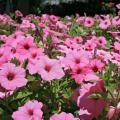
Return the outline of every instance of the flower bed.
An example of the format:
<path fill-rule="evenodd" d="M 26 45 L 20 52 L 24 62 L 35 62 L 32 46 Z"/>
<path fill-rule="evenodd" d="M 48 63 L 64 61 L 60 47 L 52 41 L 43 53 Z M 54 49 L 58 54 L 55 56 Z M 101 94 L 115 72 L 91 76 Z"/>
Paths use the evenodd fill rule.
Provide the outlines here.
<path fill-rule="evenodd" d="M 120 102 L 119 104 L 120 96 L 119 94 L 120 90 L 120 22 L 120 18 L 118 15 L 114 16 L 110 15 L 96 15 L 95 17 L 83 16 L 78 15 L 69 17 L 62 18 L 52 15 L 45 14 L 41 16 L 29 15 L 24 17 L 20 11 L 16 11 L 11 17 L 7 15 L 0 15 L 0 119 L 3 120 L 74 120 L 90 120 L 94 119 L 99 120 L 104 120 L 108 119 L 111 120 L 119 118 L 120 108 Z M 117 5 L 118 9 L 119 5 Z"/>

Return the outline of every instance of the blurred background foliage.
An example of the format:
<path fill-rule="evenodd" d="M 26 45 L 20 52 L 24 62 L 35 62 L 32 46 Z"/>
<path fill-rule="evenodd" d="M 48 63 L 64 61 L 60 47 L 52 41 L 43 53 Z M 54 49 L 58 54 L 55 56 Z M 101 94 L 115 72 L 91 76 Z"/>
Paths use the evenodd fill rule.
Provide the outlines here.
<path fill-rule="evenodd" d="M 120 0 L 0 0 L 0 13 L 8 13 L 13 12 L 18 9 L 24 13 L 25 14 L 35 14 L 39 15 L 45 13 L 58 15 L 59 16 L 72 15 L 76 13 L 79 13 L 80 15 L 84 15 L 84 13 L 85 13 L 92 16 L 96 14 L 100 14 L 115 13 L 116 9 L 115 11 L 114 6 L 118 3 L 120 3 Z"/>

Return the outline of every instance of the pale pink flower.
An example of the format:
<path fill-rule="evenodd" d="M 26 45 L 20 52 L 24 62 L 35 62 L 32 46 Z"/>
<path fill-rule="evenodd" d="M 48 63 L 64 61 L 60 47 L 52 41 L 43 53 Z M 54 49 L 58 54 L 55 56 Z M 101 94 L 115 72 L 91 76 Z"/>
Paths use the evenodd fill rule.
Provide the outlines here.
<path fill-rule="evenodd" d="M 90 63 L 91 69 L 95 72 L 102 71 L 104 69 L 105 65 L 102 61 L 101 63 L 101 60 L 97 59 L 93 59 Z"/>
<path fill-rule="evenodd" d="M 112 24 L 115 25 L 120 25 L 120 17 L 119 16 L 115 16 L 112 20 Z"/>
<path fill-rule="evenodd" d="M 110 120 L 115 119 L 113 118 L 118 118 L 118 116 L 120 112 L 120 102 L 119 102 L 116 107 L 110 106 L 109 110 L 107 114 L 107 118 Z"/>
<path fill-rule="evenodd" d="M 82 66 L 78 65 L 80 66 L 76 66 L 76 68 L 72 69 L 72 70 L 71 74 L 74 79 L 75 79 L 76 83 L 80 84 L 81 82 L 88 81 L 92 81 L 96 80 L 94 81 L 98 80 L 98 78 L 91 69 L 87 66 Z"/>
<path fill-rule="evenodd" d="M 30 35 L 29 37 L 27 37 L 23 40 L 18 43 L 16 47 L 17 52 L 23 57 L 26 58 L 28 58 L 30 51 L 30 49 L 34 49 L 37 48 L 34 42 L 33 43 L 33 39 Z"/>
<path fill-rule="evenodd" d="M 24 69 L 20 67 L 16 67 L 14 64 L 10 63 L 8 63 L 4 64 L 1 68 L 0 73 L 0 83 L 2 87 L 8 90 L 14 90 L 21 87 L 25 86 L 27 83 L 27 79 L 25 77 L 25 70 Z"/>
<path fill-rule="evenodd" d="M 116 6 L 119 10 L 120 8 L 120 4 L 117 4 Z"/>
<path fill-rule="evenodd" d="M 107 114 L 107 118 L 110 120 L 112 120 L 116 113 L 116 108 L 112 106 L 111 105 Z"/>
<path fill-rule="evenodd" d="M 61 21 L 57 21 L 56 26 L 57 27 L 60 29 L 67 30 L 67 25 L 66 25 Z"/>
<path fill-rule="evenodd" d="M 89 62 L 89 56 L 87 52 L 83 50 L 78 50 L 80 51 L 74 50 L 73 50 L 69 52 L 66 56 L 64 61 L 65 65 L 71 68 L 77 67 L 75 66 L 77 65 L 86 66 Z"/>
<path fill-rule="evenodd" d="M 85 50 L 91 51 L 95 49 L 96 47 L 96 43 L 92 40 L 88 40 L 85 44 L 84 46 Z"/>
<path fill-rule="evenodd" d="M 109 19 L 104 19 L 106 20 L 102 20 L 99 25 L 100 28 L 103 29 L 107 29 L 111 24 L 111 23 Z"/>
<path fill-rule="evenodd" d="M 89 115 L 92 114 L 87 111 L 88 110 L 81 109 L 80 109 L 78 113 L 80 116 L 83 115 Z"/>
<path fill-rule="evenodd" d="M 70 113 L 61 112 L 60 114 L 55 114 L 49 118 L 51 119 L 49 120 L 81 120 L 78 118 L 76 118 Z"/>
<path fill-rule="evenodd" d="M 78 49 L 79 48 L 79 44 L 78 44 L 72 39 L 67 38 L 64 42 L 64 44 L 68 47 L 72 49 Z"/>
<path fill-rule="evenodd" d="M 77 43 L 81 43 L 83 41 L 82 37 L 78 36 L 76 36 L 75 38 L 74 36 L 74 41 Z"/>
<path fill-rule="evenodd" d="M 84 22 L 84 26 L 87 27 L 92 27 L 94 24 L 94 19 L 90 17 L 86 17 Z"/>
<path fill-rule="evenodd" d="M 43 105 L 42 103 L 35 100 L 36 101 L 28 101 L 28 102 L 23 105 L 25 106 L 19 107 L 17 111 L 13 112 L 12 116 L 13 120 L 43 120 L 43 113 L 41 109 L 42 109 Z"/>
<path fill-rule="evenodd" d="M 106 39 L 104 36 L 101 36 L 96 39 L 96 44 L 97 42 L 98 47 L 105 48 L 106 44 L 107 44 Z"/>
<path fill-rule="evenodd" d="M 115 42 L 114 45 L 115 50 L 118 50 L 116 51 L 120 52 L 120 43 L 119 42 Z"/>
<path fill-rule="evenodd" d="M 0 50 L 0 66 L 5 63 L 9 61 L 10 60 L 10 56 L 8 55 L 10 55 L 8 50 L 7 52 L 5 48 L 6 47 L 1 47 Z"/>
<path fill-rule="evenodd" d="M 79 91 L 80 96 L 78 98 L 77 103 L 81 110 L 82 108 L 88 111 L 88 113 L 91 113 L 89 114 L 85 114 L 84 116 L 84 114 L 79 117 L 85 120 L 91 120 L 95 117 L 98 117 L 101 113 L 106 104 L 106 100 L 103 98 L 90 98 L 90 95 L 97 93 L 101 94 L 102 93 L 106 94 L 105 93 L 104 83 L 101 79 L 100 81 L 96 81 L 98 82 L 92 84 L 90 83 L 83 85 L 81 87 Z"/>
<path fill-rule="evenodd" d="M 42 79 L 48 81 L 50 81 L 56 79 L 61 79 L 64 75 L 64 73 L 62 69 L 61 65 L 59 61 L 55 59 L 50 59 L 47 57 L 42 57 L 37 63 L 36 65 L 38 66 L 38 72 L 41 76 Z"/>
<path fill-rule="evenodd" d="M 8 97 L 13 94 L 13 91 L 8 91 L 0 85 L 0 98 L 3 98 Z"/>

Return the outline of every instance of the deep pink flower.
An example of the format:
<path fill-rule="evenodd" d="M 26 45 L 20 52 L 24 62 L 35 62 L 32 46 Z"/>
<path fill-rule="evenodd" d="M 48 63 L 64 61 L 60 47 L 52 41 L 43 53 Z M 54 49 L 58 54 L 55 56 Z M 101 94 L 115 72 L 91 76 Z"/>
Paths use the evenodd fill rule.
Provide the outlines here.
<path fill-rule="evenodd" d="M 25 70 L 24 69 L 20 67 L 16 67 L 14 64 L 10 63 L 8 63 L 4 64 L 1 68 L 0 73 L 0 83 L 2 87 L 8 90 L 14 90 L 21 87 L 25 86 L 27 83 L 27 79 L 25 79 Z"/>
<path fill-rule="evenodd" d="M 56 23 L 58 21 L 58 17 L 54 15 L 52 15 L 51 14 L 50 19 L 53 23 Z"/>
<path fill-rule="evenodd" d="M 51 119 L 49 120 L 81 120 L 79 118 L 75 118 L 71 113 L 67 113 L 63 112 L 59 114 L 55 114 L 49 118 Z"/>
<path fill-rule="evenodd" d="M 43 113 L 41 109 L 43 105 L 41 102 L 35 101 L 28 101 L 24 106 L 20 107 L 19 107 L 17 111 L 13 112 L 12 116 L 13 120 L 43 120 Z"/>
<path fill-rule="evenodd" d="M 38 69 L 38 72 L 41 76 L 43 80 L 51 81 L 51 80 L 55 79 L 59 79 L 63 77 L 64 75 L 64 73 L 60 64 L 58 60 L 52 59 L 47 58 L 49 57 L 43 57 L 38 61 L 37 65 Z"/>

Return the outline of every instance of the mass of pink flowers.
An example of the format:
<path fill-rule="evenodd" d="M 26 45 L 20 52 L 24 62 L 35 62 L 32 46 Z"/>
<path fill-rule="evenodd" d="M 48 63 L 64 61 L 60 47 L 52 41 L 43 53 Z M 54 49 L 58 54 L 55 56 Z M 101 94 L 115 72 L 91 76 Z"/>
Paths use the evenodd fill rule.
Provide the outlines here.
<path fill-rule="evenodd" d="M 67 16 L 63 18 L 53 15 L 44 14 L 40 16 L 32 15 L 32 14 L 25 16 L 19 11 L 17 10 L 14 15 L 10 16 L 6 15 L 0 15 L 0 120 L 48 120 L 114 120 L 118 120 L 120 116 L 120 15 L 95 15 L 94 17 L 77 15 L 75 16 Z M 116 7 L 120 9 L 119 3 Z"/>

